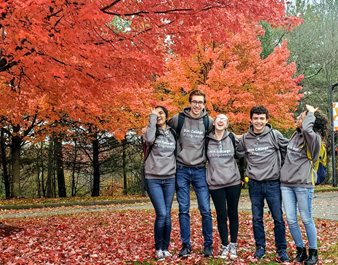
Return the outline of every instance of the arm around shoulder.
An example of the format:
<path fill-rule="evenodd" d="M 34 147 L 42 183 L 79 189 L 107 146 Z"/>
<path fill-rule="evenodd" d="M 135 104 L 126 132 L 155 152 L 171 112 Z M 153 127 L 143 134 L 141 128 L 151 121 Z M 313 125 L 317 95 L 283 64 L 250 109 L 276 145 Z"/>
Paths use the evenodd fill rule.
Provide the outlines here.
<path fill-rule="evenodd" d="M 243 135 L 241 135 L 236 147 L 236 156 L 239 158 L 241 158 L 245 156 L 246 154 L 246 150 L 245 145 L 243 141 L 244 139 Z"/>
<path fill-rule="evenodd" d="M 166 123 L 177 132 L 178 120 L 178 114 L 175 115 Z"/>
<path fill-rule="evenodd" d="M 278 139 L 278 143 L 279 147 L 284 148 L 286 148 L 290 140 L 290 139 L 284 137 L 282 133 L 280 131 L 276 130 Z"/>

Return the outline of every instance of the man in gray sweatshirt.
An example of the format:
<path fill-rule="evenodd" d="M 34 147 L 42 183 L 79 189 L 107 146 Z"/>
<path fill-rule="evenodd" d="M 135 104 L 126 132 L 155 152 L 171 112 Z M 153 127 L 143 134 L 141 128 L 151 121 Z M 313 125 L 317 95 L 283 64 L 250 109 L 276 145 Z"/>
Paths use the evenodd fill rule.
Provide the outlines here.
<path fill-rule="evenodd" d="M 183 109 L 182 113 L 175 115 L 167 124 L 177 132 L 177 159 L 176 182 L 176 192 L 179 205 L 179 219 L 182 244 L 182 248 L 179 253 L 179 257 L 187 257 L 191 251 L 190 232 L 190 216 L 189 212 L 190 206 L 190 183 L 193 187 L 198 201 L 198 207 L 202 217 L 202 230 L 204 238 L 204 257 L 212 256 L 213 248 L 212 225 L 212 221 L 210 205 L 210 197 L 208 187 L 206 180 L 206 169 L 205 165 L 206 161 L 205 148 L 205 138 L 206 134 L 212 127 L 213 120 L 208 116 L 205 108 L 206 100 L 206 95 L 200 90 L 193 90 L 189 96 L 189 102 L 190 106 Z"/>
<path fill-rule="evenodd" d="M 264 210 L 264 198 L 267 203 L 274 221 L 274 225 L 275 243 L 281 262 L 290 261 L 286 251 L 287 246 L 285 236 L 285 224 L 282 211 L 282 203 L 280 187 L 280 172 L 281 164 L 279 152 L 279 147 L 286 147 L 288 143 L 288 139 L 284 138 L 280 132 L 276 130 L 272 131 L 272 126 L 268 124 L 269 114 L 265 106 L 254 106 L 250 112 L 251 124 L 248 132 L 242 135 L 238 148 L 237 156 L 241 157 L 246 156 L 247 164 L 246 174 L 249 179 L 249 193 L 252 207 L 253 225 L 253 229 L 256 246 L 255 258 L 262 259 L 265 255 L 265 235 L 263 218 Z"/>

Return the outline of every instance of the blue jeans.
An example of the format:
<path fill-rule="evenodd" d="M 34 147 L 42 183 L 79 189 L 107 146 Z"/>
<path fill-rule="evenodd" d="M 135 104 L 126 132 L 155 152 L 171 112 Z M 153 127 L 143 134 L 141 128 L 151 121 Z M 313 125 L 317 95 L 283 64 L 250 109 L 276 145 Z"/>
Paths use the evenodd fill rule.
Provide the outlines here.
<path fill-rule="evenodd" d="M 170 242 L 170 237 L 172 225 L 171 222 L 171 209 L 173 201 L 175 190 L 175 177 L 170 179 L 146 179 L 148 187 L 147 191 L 155 210 L 156 214 L 156 218 L 154 226 L 155 250 L 168 250 Z"/>
<path fill-rule="evenodd" d="M 274 224 L 275 246 L 279 249 L 286 249 L 287 246 L 285 236 L 285 223 L 283 218 L 282 207 L 282 201 L 280 188 L 280 184 L 278 180 L 274 181 L 257 181 L 250 179 L 249 182 L 249 193 L 251 201 L 252 206 L 253 224 L 253 229 L 256 246 L 266 247 L 265 238 L 265 233 L 263 220 L 264 208 L 264 199 L 266 199 L 269 208 L 273 219 L 274 219 Z"/>
<path fill-rule="evenodd" d="M 204 247 L 212 246 L 213 242 L 212 231 L 213 230 L 212 223 L 212 219 L 210 205 L 210 197 L 208 187 L 206 180 L 206 167 L 189 167 L 177 166 L 176 178 L 177 184 L 177 191 L 176 189 L 177 200 L 179 204 L 179 218 L 180 228 L 182 243 L 187 246 L 191 246 L 190 237 L 190 216 L 189 212 L 190 206 L 190 184 L 192 184 L 197 198 L 198 204 L 198 208 L 202 217 L 202 229 L 204 240 Z"/>
<path fill-rule="evenodd" d="M 301 219 L 305 227 L 310 249 L 317 249 L 317 237 L 316 228 L 313 220 L 312 213 L 312 203 L 314 188 L 287 187 L 281 187 L 283 203 L 290 232 L 297 247 L 304 247 L 304 243 L 302 237 L 301 231 L 298 223 L 297 212 L 297 205 L 300 213 Z"/>

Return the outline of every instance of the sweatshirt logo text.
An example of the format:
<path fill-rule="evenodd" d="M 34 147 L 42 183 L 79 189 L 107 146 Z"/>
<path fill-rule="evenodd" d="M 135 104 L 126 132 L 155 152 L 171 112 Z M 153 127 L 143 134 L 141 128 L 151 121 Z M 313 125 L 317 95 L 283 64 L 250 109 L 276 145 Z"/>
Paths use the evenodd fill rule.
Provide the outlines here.
<path fill-rule="evenodd" d="M 197 138 L 204 138 L 204 132 L 198 130 L 190 129 L 192 130 L 186 129 L 183 130 L 183 135 L 184 137 Z"/>

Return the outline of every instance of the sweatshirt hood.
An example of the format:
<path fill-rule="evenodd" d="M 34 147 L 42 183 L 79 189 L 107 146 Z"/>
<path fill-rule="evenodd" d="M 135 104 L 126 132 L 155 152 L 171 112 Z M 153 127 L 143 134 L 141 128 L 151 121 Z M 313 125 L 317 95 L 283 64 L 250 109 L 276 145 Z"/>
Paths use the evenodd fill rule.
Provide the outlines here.
<path fill-rule="evenodd" d="M 217 139 L 216 140 L 214 133 L 214 131 L 211 131 L 206 137 L 216 141 L 221 141 Z M 221 140 L 222 140 L 229 136 L 229 131 L 227 130 L 226 129 L 223 135 Z"/>
<path fill-rule="evenodd" d="M 199 117 L 195 117 L 191 116 L 190 112 L 191 108 L 189 107 L 185 107 L 182 112 L 184 115 L 192 119 L 196 119 L 196 120 L 201 118 L 202 117 L 206 116 L 208 113 L 208 112 L 204 107 Z"/>
<path fill-rule="evenodd" d="M 272 130 L 272 126 L 270 124 L 266 124 L 265 127 L 264 131 L 259 135 L 263 136 L 267 134 Z M 254 133 L 254 128 L 252 124 L 251 124 L 249 128 L 249 131 L 248 132 L 252 135 L 254 136 L 258 134 Z"/>

